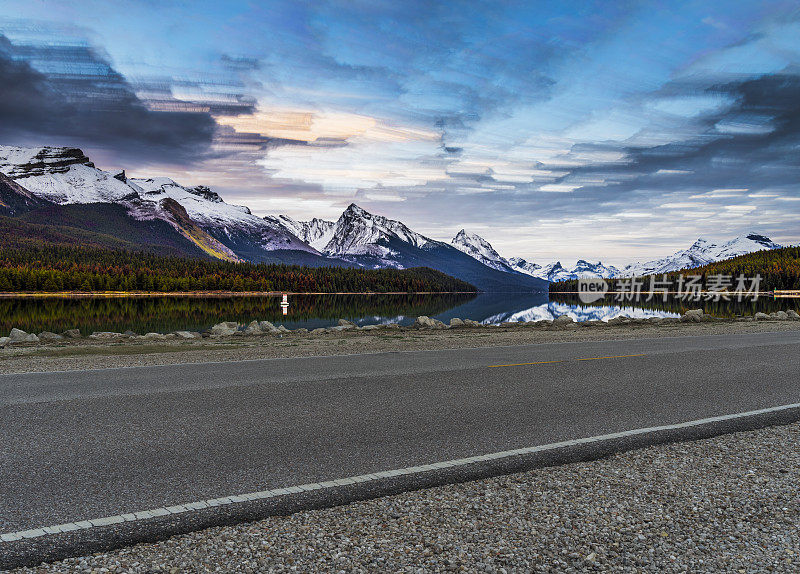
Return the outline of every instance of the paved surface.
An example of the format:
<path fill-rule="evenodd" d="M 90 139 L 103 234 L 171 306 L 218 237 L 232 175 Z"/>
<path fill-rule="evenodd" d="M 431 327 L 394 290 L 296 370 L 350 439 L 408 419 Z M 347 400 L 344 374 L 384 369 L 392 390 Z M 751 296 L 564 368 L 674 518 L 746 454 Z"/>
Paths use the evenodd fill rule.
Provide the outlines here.
<path fill-rule="evenodd" d="M 204 364 L 74 372 L 0 376 L 0 417 L 3 433 L 0 454 L 0 533 L 9 532 L 235 494 L 319 481 L 523 447 L 800 402 L 800 362 L 796 361 L 800 332 L 579 343 Z"/>
<path fill-rule="evenodd" d="M 431 488 L 351 504 L 193 532 L 151 544 L 142 544 L 84 556 L 16 572 L 20 574 L 123 572 L 127 574 L 179 573 L 409 573 L 458 572 L 502 574 L 609 572 L 673 574 L 722 573 L 800 573 L 800 503 L 796 487 L 800 482 L 800 422 L 695 441 L 658 445 L 595 460 Z"/>

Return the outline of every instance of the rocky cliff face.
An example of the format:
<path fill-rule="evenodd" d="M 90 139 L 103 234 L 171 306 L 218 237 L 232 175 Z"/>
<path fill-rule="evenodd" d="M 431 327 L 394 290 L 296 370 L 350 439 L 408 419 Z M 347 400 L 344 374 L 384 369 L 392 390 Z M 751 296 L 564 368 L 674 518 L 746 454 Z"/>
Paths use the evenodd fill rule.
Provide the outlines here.
<path fill-rule="evenodd" d="M 79 148 L 57 147 L 27 148 L 21 148 L 9 146 L 0 146 L 0 169 L 10 177 L 14 179 L 20 179 L 44 175 L 50 173 L 66 173 L 74 165 L 83 165 L 94 168 L 94 165 Z"/>

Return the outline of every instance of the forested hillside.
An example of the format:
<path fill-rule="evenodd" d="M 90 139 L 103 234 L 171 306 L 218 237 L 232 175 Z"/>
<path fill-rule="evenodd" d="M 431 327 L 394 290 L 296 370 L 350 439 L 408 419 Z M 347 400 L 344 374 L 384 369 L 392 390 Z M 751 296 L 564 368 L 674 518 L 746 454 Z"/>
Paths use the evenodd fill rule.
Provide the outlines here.
<path fill-rule="evenodd" d="M 341 292 L 437 292 L 476 291 L 473 286 L 429 268 L 367 270 L 355 268 L 293 266 L 289 265 L 236 263 L 174 257 L 164 257 L 145 252 L 135 252 L 94 247 L 80 247 L 55 244 L 6 248 L 0 239 L 0 292 L 50 292 L 73 291 L 88 292 L 121 291 L 131 292 L 246 291 Z"/>

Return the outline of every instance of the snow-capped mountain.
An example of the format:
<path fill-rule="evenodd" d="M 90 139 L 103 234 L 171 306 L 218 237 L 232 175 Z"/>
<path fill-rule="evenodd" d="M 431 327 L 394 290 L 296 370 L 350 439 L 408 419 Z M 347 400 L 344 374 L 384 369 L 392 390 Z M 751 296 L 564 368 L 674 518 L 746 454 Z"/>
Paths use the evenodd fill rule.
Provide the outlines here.
<path fill-rule="evenodd" d="M 38 198 L 60 205 L 77 204 L 113 204 L 125 206 L 129 216 L 142 221 L 159 219 L 167 222 L 188 241 L 212 257 L 231 260 L 274 261 L 274 251 L 300 251 L 318 257 L 318 252 L 286 229 L 251 214 L 248 208 L 225 203 L 216 193 L 203 186 L 185 187 L 168 178 L 128 179 L 123 172 L 115 174 L 98 169 L 80 149 L 47 147 L 39 148 L 25 148 L 10 146 L 0 146 L 0 171 L 15 181 Z"/>
<path fill-rule="evenodd" d="M 546 291 L 546 284 L 536 278 L 523 276 L 506 266 L 500 268 L 475 259 L 449 244 L 431 239 L 414 231 L 401 222 L 368 212 L 355 204 L 351 204 L 335 222 L 316 219 L 306 222 L 298 221 L 283 215 L 267 217 L 273 222 L 298 235 L 326 256 L 338 259 L 369 268 L 402 268 L 427 266 L 467 281 L 485 290 L 532 291 Z"/>
<path fill-rule="evenodd" d="M 0 184 L 0 209 L 3 215 L 24 217 L 41 223 L 77 227 L 93 232 L 101 226 L 104 233 L 132 248 L 142 244 L 148 249 L 193 257 L 203 256 L 232 261 L 273 262 L 319 266 L 358 266 L 370 268 L 429 267 L 462 279 L 484 290 L 507 291 L 546 291 L 546 283 L 508 270 L 502 271 L 486 266 L 449 245 L 420 235 L 401 222 L 370 213 L 352 203 L 335 222 L 319 219 L 303 222 L 284 216 L 257 217 L 246 207 L 228 204 L 215 192 L 205 186 L 185 187 L 166 177 L 128 178 L 124 172 L 114 173 L 98 169 L 80 149 L 51 147 L 31 148 L 0 146 L 0 172 L 4 179 Z"/>
<path fill-rule="evenodd" d="M 581 259 L 571 268 L 571 272 L 575 275 L 575 278 L 611 278 L 616 277 L 619 273 L 619 269 L 613 266 L 605 265 L 600 261 L 596 263 L 592 263 L 585 260 Z"/>
<path fill-rule="evenodd" d="M 668 273 L 676 270 L 692 268 L 762 250 L 777 249 L 783 247 L 765 236 L 754 232 L 750 232 L 719 245 L 700 238 L 686 250 L 679 251 L 672 255 L 660 259 L 628 265 L 618 275 L 626 277 Z"/>
<path fill-rule="evenodd" d="M 532 262 L 529 262 L 522 258 L 518 257 L 512 257 L 507 260 L 510 266 L 517 271 L 526 274 L 536 277 L 542 277 L 539 273 L 543 266 Z"/>
<path fill-rule="evenodd" d="M 332 239 L 337 223 L 317 218 L 305 222 L 295 220 L 285 215 L 279 215 L 277 216 L 266 216 L 264 219 L 283 226 L 292 233 L 318 251 L 323 252 L 328 242 Z"/>
<path fill-rule="evenodd" d="M 488 266 L 504 271 L 520 273 L 552 282 L 574 279 L 581 277 L 595 277 L 612 278 L 619 272 L 615 267 L 602 265 L 601 261 L 595 264 L 580 259 L 572 268 L 566 268 L 558 261 L 543 266 L 518 257 L 505 259 L 497 252 L 487 240 L 476 234 L 471 234 L 462 229 L 451 241 L 452 245 L 463 252 Z"/>
<path fill-rule="evenodd" d="M 436 242 L 411 230 L 403 223 L 370 213 L 355 204 L 351 204 L 338 219 L 331 238 L 323 249 L 326 254 L 345 257 L 354 256 L 369 256 L 391 261 L 397 253 L 389 244 L 398 241 L 416 248 L 422 248 Z"/>
<path fill-rule="evenodd" d="M 476 234 L 467 233 L 463 228 L 450 242 L 456 248 L 484 264 L 495 269 L 506 272 L 515 272 L 508 260 L 502 258 L 487 240 Z"/>

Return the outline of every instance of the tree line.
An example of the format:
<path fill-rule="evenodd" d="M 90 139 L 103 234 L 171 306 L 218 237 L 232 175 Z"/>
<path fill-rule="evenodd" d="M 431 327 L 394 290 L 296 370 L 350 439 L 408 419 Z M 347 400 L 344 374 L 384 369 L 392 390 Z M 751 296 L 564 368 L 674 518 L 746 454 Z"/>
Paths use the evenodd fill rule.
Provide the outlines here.
<path fill-rule="evenodd" d="M 209 260 L 159 256 L 151 253 L 88 247 L 47 244 L 35 245 L 27 241 L 25 246 L 8 246 L 0 252 L 0 292 L 96 292 L 113 291 L 134 292 L 248 291 L 336 292 L 436 292 L 477 291 L 474 286 L 435 270 L 423 267 L 399 270 L 331 267 L 311 267 L 277 264 L 235 263 Z"/>

